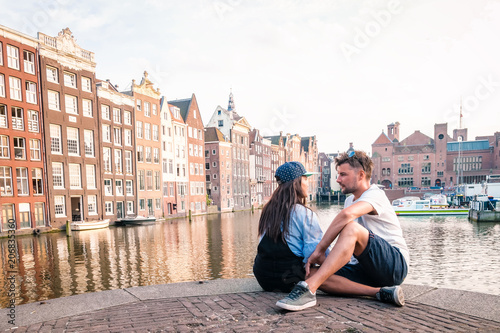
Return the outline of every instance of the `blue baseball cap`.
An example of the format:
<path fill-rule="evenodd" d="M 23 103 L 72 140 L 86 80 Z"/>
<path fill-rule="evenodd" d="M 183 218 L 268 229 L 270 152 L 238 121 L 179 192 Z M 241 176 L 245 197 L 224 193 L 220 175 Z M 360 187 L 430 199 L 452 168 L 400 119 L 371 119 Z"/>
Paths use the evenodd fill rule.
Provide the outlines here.
<path fill-rule="evenodd" d="M 280 185 L 294 180 L 295 179 L 302 176 L 306 176 L 307 177 L 313 174 L 312 172 L 308 172 L 305 168 L 301 163 L 296 161 L 287 162 L 278 167 L 275 174 L 275 178 Z"/>

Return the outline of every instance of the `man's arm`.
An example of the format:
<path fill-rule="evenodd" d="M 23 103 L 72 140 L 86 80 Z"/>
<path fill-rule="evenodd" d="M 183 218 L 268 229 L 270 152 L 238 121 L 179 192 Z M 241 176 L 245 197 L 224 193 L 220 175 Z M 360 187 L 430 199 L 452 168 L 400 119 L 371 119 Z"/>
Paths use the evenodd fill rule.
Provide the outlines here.
<path fill-rule="evenodd" d="M 364 201 L 360 201 L 342 210 L 333 220 L 314 251 L 309 258 L 306 264 L 306 274 L 309 275 L 309 266 L 313 264 L 322 264 L 325 258 L 325 254 L 326 250 L 345 226 L 347 224 L 353 221 L 360 216 L 371 213 L 376 211 L 370 203 Z"/>
<path fill-rule="evenodd" d="M 363 215 L 371 213 L 376 212 L 373 207 L 370 203 L 363 201 L 355 203 L 348 207 L 343 209 L 333 220 L 325 233 L 322 238 L 318 246 L 324 252 L 328 247 L 335 239 L 346 224 L 354 220 Z"/>

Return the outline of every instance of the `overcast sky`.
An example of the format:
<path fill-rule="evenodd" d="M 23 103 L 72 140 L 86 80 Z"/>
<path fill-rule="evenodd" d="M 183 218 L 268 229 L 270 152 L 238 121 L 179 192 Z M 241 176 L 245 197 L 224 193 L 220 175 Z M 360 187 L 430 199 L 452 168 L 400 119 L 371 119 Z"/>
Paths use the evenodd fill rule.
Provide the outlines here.
<path fill-rule="evenodd" d="M 355 148 L 371 151 L 371 145 L 388 124 L 397 121 L 401 123 L 401 139 L 418 130 L 432 137 L 434 124 L 447 122 L 449 135 L 458 126 L 460 97 L 463 101 L 464 127 L 469 128 L 469 140 L 478 135 L 491 135 L 500 128 L 500 2 L 484 0 L 357 1 L 353 0 L 197 0 L 93 1 L 52 0 L 24 1 L 0 0 L 2 12 L 1 24 L 35 37 L 38 31 L 54 36 L 64 28 L 69 27 L 80 46 L 95 53 L 98 79 L 109 79 L 123 89 L 129 88 L 132 78 L 139 82 L 145 69 L 168 100 L 186 98 L 196 94 L 204 123 L 208 122 L 218 104 L 226 108 L 231 87 L 238 113 L 266 134 L 278 134 L 280 130 L 305 136 L 317 135 L 320 152 L 344 151 L 352 141 Z"/>

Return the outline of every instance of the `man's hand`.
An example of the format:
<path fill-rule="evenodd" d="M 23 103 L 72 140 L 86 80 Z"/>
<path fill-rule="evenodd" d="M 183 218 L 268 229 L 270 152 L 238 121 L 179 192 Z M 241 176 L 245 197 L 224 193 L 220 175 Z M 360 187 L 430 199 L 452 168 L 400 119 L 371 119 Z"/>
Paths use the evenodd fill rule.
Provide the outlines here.
<path fill-rule="evenodd" d="M 308 259 L 308 260 L 305 266 L 306 276 L 307 277 L 309 276 L 310 272 L 310 266 L 316 264 L 320 265 L 325 261 L 326 257 L 325 252 L 318 249 L 318 246 L 315 250 Z"/>

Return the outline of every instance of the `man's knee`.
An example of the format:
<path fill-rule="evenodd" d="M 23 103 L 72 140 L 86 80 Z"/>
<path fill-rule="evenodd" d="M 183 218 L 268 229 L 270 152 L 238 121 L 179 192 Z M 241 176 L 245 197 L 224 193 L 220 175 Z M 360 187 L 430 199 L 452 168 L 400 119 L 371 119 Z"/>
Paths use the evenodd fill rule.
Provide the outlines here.
<path fill-rule="evenodd" d="M 341 233 L 350 238 L 355 239 L 355 245 L 354 254 L 359 255 L 363 252 L 367 245 L 369 236 L 369 231 L 361 225 L 355 222 L 351 222 L 345 226 Z"/>
<path fill-rule="evenodd" d="M 358 223 L 354 222 L 350 222 L 352 223 L 349 223 L 342 229 L 341 234 L 343 234 L 346 236 L 354 236 L 357 238 L 365 234 L 368 234 L 368 230 L 362 226 Z"/>

